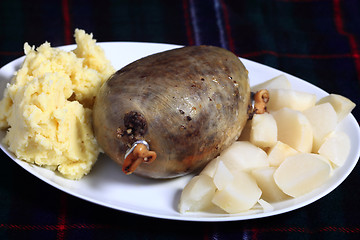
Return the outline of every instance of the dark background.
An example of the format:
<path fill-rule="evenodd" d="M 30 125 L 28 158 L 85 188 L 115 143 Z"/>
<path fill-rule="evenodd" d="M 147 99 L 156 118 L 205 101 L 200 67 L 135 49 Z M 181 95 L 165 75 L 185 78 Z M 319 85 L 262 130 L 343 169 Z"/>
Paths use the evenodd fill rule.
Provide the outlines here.
<path fill-rule="evenodd" d="M 170 43 L 184 45 L 208 44 L 223 47 L 242 57 L 276 68 L 301 78 L 331 93 L 337 93 L 347 97 L 359 105 L 360 84 L 360 0 L 246 0 L 242 1 L 220 0 L 167 0 L 141 0 L 125 1 L 105 0 L 99 1 L 71 0 L 41 1 L 0 0 L 0 67 L 23 55 L 23 46 L 24 42 L 37 46 L 48 40 L 54 47 L 74 43 L 73 34 L 75 28 L 80 28 L 89 33 L 93 33 L 98 42 L 111 41 L 129 41 Z M 300 209 L 280 215 L 261 219 L 218 223 L 206 223 L 171 221 L 135 215 L 106 208 L 78 199 L 50 186 L 23 170 L 3 153 L 0 159 L 0 239 L 269 239 L 360 239 L 360 175 L 358 166 L 340 186 L 328 195 L 318 201 Z M 360 111 L 358 106 L 353 112 L 356 119 L 360 120 Z"/>

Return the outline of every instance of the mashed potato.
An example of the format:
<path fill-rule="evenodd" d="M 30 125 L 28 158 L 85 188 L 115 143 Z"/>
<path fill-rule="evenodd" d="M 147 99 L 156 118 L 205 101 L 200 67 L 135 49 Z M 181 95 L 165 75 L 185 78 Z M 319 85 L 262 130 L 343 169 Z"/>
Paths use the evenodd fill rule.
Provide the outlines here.
<path fill-rule="evenodd" d="M 0 128 L 8 130 L 3 141 L 15 155 L 20 159 L 59 171 L 64 176 L 70 179 L 79 179 L 89 172 L 98 157 L 100 150 L 96 142 L 92 129 L 91 121 L 92 107 L 96 93 L 103 82 L 114 72 L 114 68 L 106 58 L 102 48 L 96 44 L 91 35 L 84 33 L 86 31 L 75 29 L 75 38 L 78 48 L 69 52 L 52 47 L 46 42 L 36 49 L 25 43 L 24 48 L 26 57 L 21 67 L 16 73 L 4 93 L 4 97 L 0 103 Z"/>

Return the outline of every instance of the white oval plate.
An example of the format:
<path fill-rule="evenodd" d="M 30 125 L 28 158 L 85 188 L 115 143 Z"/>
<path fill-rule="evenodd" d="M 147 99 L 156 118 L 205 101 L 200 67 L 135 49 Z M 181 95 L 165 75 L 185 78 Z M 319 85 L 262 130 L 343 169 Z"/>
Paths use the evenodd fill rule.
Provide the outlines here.
<path fill-rule="evenodd" d="M 339 186 L 355 167 L 360 155 L 360 133 L 358 124 L 353 115 L 349 115 L 340 124 L 339 128 L 347 133 L 351 139 L 351 152 L 344 166 L 336 170 L 331 179 L 321 187 L 302 197 L 281 202 L 274 204 L 274 210 L 269 212 L 256 211 L 232 215 L 226 214 L 201 212 L 182 215 L 177 210 L 178 201 L 183 188 L 192 176 L 187 176 L 170 180 L 150 180 L 133 175 L 127 176 L 122 173 L 121 167 L 102 154 L 90 173 L 79 181 L 68 180 L 49 170 L 27 163 L 16 158 L 5 145 L 1 144 L 1 149 L 12 159 L 24 169 L 45 182 L 69 194 L 94 203 L 114 209 L 136 214 L 166 219 L 193 221 L 225 221 L 242 220 L 266 217 L 291 211 L 307 205 L 326 195 Z M 135 60 L 150 54 L 179 47 L 178 45 L 128 42 L 109 42 L 100 44 L 115 68 L 118 69 Z M 251 86 L 257 84 L 280 74 L 285 74 L 295 89 L 316 94 L 319 98 L 325 96 L 326 92 L 298 78 L 267 66 L 240 58 L 249 72 Z M 7 82 L 9 82 L 14 73 L 20 66 L 23 61 L 24 56 L 4 66 L 0 71 L 0 91 L 2 95 Z M 75 45 L 61 47 L 66 50 L 73 50 Z M 3 130 L 0 134 L 0 141 L 4 137 L 5 133 Z"/>

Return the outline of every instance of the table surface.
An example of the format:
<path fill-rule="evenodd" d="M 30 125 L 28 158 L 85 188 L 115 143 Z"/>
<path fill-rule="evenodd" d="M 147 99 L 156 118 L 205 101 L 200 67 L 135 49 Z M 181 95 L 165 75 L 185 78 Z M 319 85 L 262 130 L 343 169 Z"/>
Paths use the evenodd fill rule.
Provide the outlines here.
<path fill-rule="evenodd" d="M 37 46 L 48 40 L 53 46 L 65 45 L 74 43 L 73 32 L 76 27 L 93 33 L 98 42 L 115 41 L 153 42 L 186 45 L 208 44 L 223 47 L 242 57 L 273 67 L 301 78 L 331 93 L 337 93 L 347 97 L 359 105 L 360 87 L 360 0 L 246 0 L 240 1 L 232 0 L 146 0 L 106 0 L 98 1 L 72 0 L 42 1 L 0 0 L 0 67 L 23 55 L 23 47 L 24 41 Z M 217 223 L 176 221 L 146 217 L 110 209 L 76 198 L 48 185 L 22 169 L 3 153 L 0 160 L 0 239 L 187 239 L 360 239 L 360 170 L 358 165 L 346 180 L 335 190 L 323 198 L 305 207 L 288 213 L 261 219 Z M 360 110 L 358 106 L 353 112 L 356 119 L 360 120 Z"/>

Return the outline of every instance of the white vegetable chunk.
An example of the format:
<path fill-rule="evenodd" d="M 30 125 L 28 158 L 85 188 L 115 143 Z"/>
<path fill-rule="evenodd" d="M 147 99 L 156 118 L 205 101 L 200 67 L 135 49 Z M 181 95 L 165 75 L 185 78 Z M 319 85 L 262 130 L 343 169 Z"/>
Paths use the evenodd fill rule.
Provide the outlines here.
<path fill-rule="evenodd" d="M 317 103 L 317 104 L 321 104 L 327 102 L 331 104 L 335 110 L 337 114 L 338 118 L 337 118 L 339 123 L 341 121 L 355 108 L 356 104 L 347 98 L 343 96 L 336 94 L 329 94 L 329 95 L 320 99 Z"/>
<path fill-rule="evenodd" d="M 345 133 L 341 131 L 338 130 L 333 132 L 327 136 L 324 142 L 321 146 L 318 152 L 318 153 L 326 158 L 331 162 L 333 167 L 338 167 L 343 166 L 350 153 L 351 144 L 349 136 Z"/>
<path fill-rule="evenodd" d="M 273 176 L 276 169 L 275 167 L 265 167 L 263 168 L 259 168 L 252 171 L 252 174 L 256 181 L 259 187 L 262 191 L 262 195 L 261 198 L 268 202 L 272 203 L 282 201 L 290 198 L 289 197 L 289 196 L 284 193 L 278 186 L 275 182 L 274 178 Z"/>
<path fill-rule="evenodd" d="M 269 203 L 262 199 L 259 199 L 258 202 L 263 209 L 264 212 L 270 212 L 274 210 L 274 207 Z"/>
<path fill-rule="evenodd" d="M 206 175 L 212 178 L 213 178 L 218 166 L 219 162 L 220 162 L 220 158 L 218 157 L 210 161 L 200 173 L 200 175 Z"/>
<path fill-rule="evenodd" d="M 270 112 L 278 110 L 282 108 L 289 108 L 294 110 L 303 111 L 315 105 L 316 101 L 316 95 L 314 94 L 293 90 L 283 89 L 269 89 L 269 101 L 267 104 L 267 110 Z"/>
<path fill-rule="evenodd" d="M 337 125 L 337 115 L 334 109 L 330 103 L 323 103 L 310 108 L 304 111 L 303 113 L 307 118 L 312 126 L 313 134 L 313 145 L 312 150 L 315 154 L 317 152 L 325 137 L 335 129 Z"/>
<path fill-rule="evenodd" d="M 261 191 L 253 177 L 249 173 L 239 171 L 234 177 L 233 181 L 229 184 L 224 189 L 216 191 L 216 192 L 212 200 L 213 203 L 222 209 L 229 213 L 239 213 L 250 209 L 257 203 L 260 198 L 262 192 Z"/>
<path fill-rule="evenodd" d="M 269 162 L 270 166 L 277 167 L 288 157 L 294 155 L 298 153 L 298 151 L 286 144 L 280 141 L 276 141 L 278 142 L 267 151 L 268 157 Z"/>
<path fill-rule="evenodd" d="M 292 89 L 291 84 L 290 82 L 284 74 L 281 74 L 264 82 L 253 86 L 251 89 L 252 92 L 256 92 L 263 89 L 268 89 L 266 90 L 273 89 Z"/>
<path fill-rule="evenodd" d="M 211 201 L 216 191 L 216 187 L 213 182 L 212 178 L 205 175 L 200 175 L 193 177 L 190 181 L 184 188 L 181 195 L 179 205 L 179 209 L 180 213 L 185 213 L 189 211 L 198 211 L 205 210 L 213 205 Z"/>
<path fill-rule="evenodd" d="M 288 157 L 277 169 L 274 174 L 274 179 L 276 183 L 283 192 L 293 197 L 298 197 L 305 194 L 310 192 L 315 189 L 319 187 L 328 180 L 331 172 L 331 167 L 329 162 L 323 157 L 317 154 L 307 153 L 301 153 L 296 155 Z"/>
<path fill-rule="evenodd" d="M 246 141 L 237 141 L 228 148 L 221 153 L 220 156 L 221 159 L 226 166 L 233 174 L 234 176 L 237 172 L 242 171 L 250 171 L 256 168 L 262 167 L 269 166 L 269 162 L 268 161 L 266 152 L 260 148 Z"/>
<path fill-rule="evenodd" d="M 276 120 L 278 131 L 278 140 L 286 144 L 300 152 L 311 152 L 312 148 L 313 138 L 312 127 L 309 121 L 305 116 L 305 115 L 298 111 L 287 108 L 284 108 L 272 113 L 275 120 Z"/>
<path fill-rule="evenodd" d="M 218 190 L 222 190 L 222 189 L 226 188 L 226 186 L 232 182 L 234 178 L 231 172 L 230 172 L 222 161 L 219 161 L 218 165 L 213 178 L 214 183 Z"/>
<path fill-rule="evenodd" d="M 259 147 L 264 148 L 270 147 L 272 146 L 276 143 L 277 139 L 277 127 L 276 122 L 272 115 L 268 113 L 263 113 L 265 114 L 256 114 L 253 116 L 251 129 L 250 134 L 250 142 Z"/>

